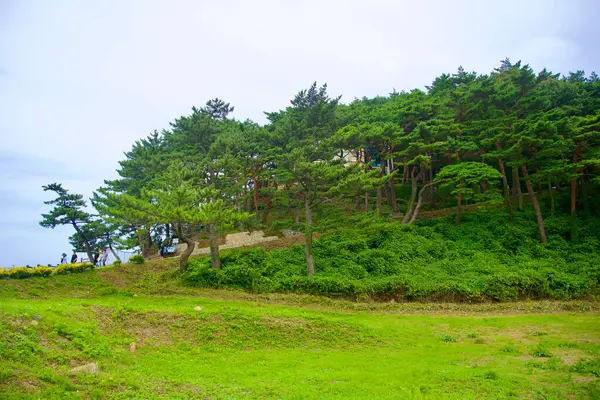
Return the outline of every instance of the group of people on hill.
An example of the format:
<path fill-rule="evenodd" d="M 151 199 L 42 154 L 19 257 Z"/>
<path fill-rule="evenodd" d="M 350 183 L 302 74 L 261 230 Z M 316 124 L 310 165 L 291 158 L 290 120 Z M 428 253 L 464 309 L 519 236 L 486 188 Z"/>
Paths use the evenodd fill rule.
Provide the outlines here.
<path fill-rule="evenodd" d="M 93 254 L 93 260 L 93 264 L 97 267 L 105 266 L 107 262 L 108 258 L 108 252 L 105 248 L 101 250 L 97 248 Z M 74 250 L 70 260 L 71 265 L 78 262 L 78 256 L 76 250 Z M 62 252 L 60 264 L 67 264 L 67 254 Z M 83 262 L 83 258 L 79 261 Z"/>

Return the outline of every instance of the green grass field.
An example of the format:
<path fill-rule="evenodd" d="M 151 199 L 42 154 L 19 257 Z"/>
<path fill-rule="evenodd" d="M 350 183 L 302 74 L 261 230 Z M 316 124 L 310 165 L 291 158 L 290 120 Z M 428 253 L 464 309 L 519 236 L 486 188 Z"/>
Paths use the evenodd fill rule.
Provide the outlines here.
<path fill-rule="evenodd" d="M 593 302 L 529 302 L 493 304 L 395 303 L 357 303 L 320 297 L 278 294 L 255 295 L 245 292 L 179 288 L 156 271 L 157 265 L 149 264 L 142 267 L 127 265 L 110 270 L 46 278 L 0 281 L 0 398 L 63 399 L 75 398 L 206 399 L 276 398 L 289 399 L 360 399 L 439 398 L 476 399 L 524 398 L 553 399 L 600 398 L 600 308 Z M 99 363 L 98 375 L 70 375 L 71 368 L 91 362 Z M 131 342 L 137 343 L 135 352 L 129 352 Z"/>

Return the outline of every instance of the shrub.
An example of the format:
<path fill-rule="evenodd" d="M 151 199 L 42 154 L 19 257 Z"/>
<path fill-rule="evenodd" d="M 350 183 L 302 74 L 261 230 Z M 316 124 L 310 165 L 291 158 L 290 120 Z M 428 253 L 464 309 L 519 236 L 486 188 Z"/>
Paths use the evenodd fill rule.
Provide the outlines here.
<path fill-rule="evenodd" d="M 58 266 L 53 270 L 52 275 L 60 275 L 72 273 L 78 273 L 83 272 L 89 269 L 93 269 L 94 265 L 88 261 L 83 263 L 69 264 L 62 264 Z"/>
<path fill-rule="evenodd" d="M 458 342 L 458 339 L 455 337 L 451 335 L 445 335 L 442 337 L 442 341 L 448 343 L 454 343 Z"/>
<path fill-rule="evenodd" d="M 476 214 L 466 214 L 462 225 L 456 227 L 452 216 L 444 219 L 419 220 L 417 224 L 408 226 L 398 222 L 379 219 L 372 214 L 349 215 L 343 225 L 335 217 L 322 223 L 326 230 L 315 243 L 313 250 L 316 266 L 316 276 L 307 277 L 303 245 L 295 245 L 290 248 L 267 252 L 261 248 L 225 250 L 222 254 L 222 270 L 211 270 L 207 257 L 192 259 L 184 279 L 191 285 L 210 287 L 230 287 L 263 292 L 296 292 L 358 299 L 460 301 L 511 301 L 527 299 L 574 299 L 600 295 L 600 264 L 594 261 L 598 256 L 597 219 L 591 218 L 582 222 L 580 233 L 581 244 L 576 246 L 565 245 L 560 237 L 555 240 L 556 246 L 544 246 L 537 244 L 537 229 L 533 215 L 523 212 L 515 215 L 516 225 L 511 227 L 506 214 L 497 211 L 491 212 L 482 211 Z M 553 225 L 557 235 L 568 238 L 570 225 L 559 221 Z"/>
<path fill-rule="evenodd" d="M 0 279 L 8 279 L 10 276 L 9 270 L 4 269 L 0 269 Z"/>
<path fill-rule="evenodd" d="M 24 279 L 29 277 L 32 276 L 31 271 L 30 269 L 23 267 L 16 267 L 18 268 L 13 268 L 9 270 L 9 272 L 10 278 L 15 279 Z"/>
<path fill-rule="evenodd" d="M 538 344 L 532 351 L 531 355 L 535 357 L 544 357 L 548 358 L 553 356 L 552 355 L 550 351 L 546 345 L 544 344 Z"/>
<path fill-rule="evenodd" d="M 30 276 L 46 277 L 52 274 L 53 272 L 52 268 L 45 266 L 39 266 L 30 270 Z"/>
<path fill-rule="evenodd" d="M 132 255 L 129 259 L 130 262 L 137 264 L 143 264 L 145 260 L 143 256 L 139 254 L 134 254 L 136 255 Z"/>
<path fill-rule="evenodd" d="M 120 266 L 122 263 L 122 261 L 120 260 L 116 260 L 111 264 L 115 266 Z"/>

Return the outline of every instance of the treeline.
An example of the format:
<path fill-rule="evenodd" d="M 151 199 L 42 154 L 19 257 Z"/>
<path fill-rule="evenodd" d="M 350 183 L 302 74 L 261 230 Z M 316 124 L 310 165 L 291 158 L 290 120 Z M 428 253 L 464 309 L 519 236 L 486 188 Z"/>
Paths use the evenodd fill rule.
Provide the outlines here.
<path fill-rule="evenodd" d="M 92 249 L 94 239 L 131 248 L 139 244 L 146 256 L 155 250 L 153 239 L 158 235 L 175 235 L 189 246 L 180 259 L 183 270 L 194 247 L 194 236 L 201 231 L 209 232 L 212 268 L 220 269 L 217 232 L 235 224 L 266 224 L 273 209 L 285 209 L 298 223 L 303 221 L 306 240 L 304 255 L 309 276 L 316 272 L 312 253 L 313 211 L 324 205 L 395 215 L 405 224 L 415 223 L 422 208 L 441 208 L 451 197 L 456 207 L 456 224 L 460 224 L 461 208 L 465 203 L 490 202 L 504 203 L 509 221 L 514 224 L 516 208 L 533 207 L 541 243 L 548 242 L 540 199 L 549 199 L 551 214 L 568 211 L 571 217 L 570 240 L 576 244 L 581 210 L 588 212 L 590 199 L 597 195 L 600 169 L 600 79 L 594 72 L 587 77 L 582 70 L 563 76 L 543 70 L 536 74 L 529 66 L 505 60 L 491 74 L 483 75 L 460 68 L 455 74 L 442 74 L 424 91 L 394 92 L 386 96 L 357 99 L 346 105 L 328 94 L 326 85 L 314 84 L 297 94 L 286 109 L 266 113 L 268 124 L 261 125 L 249 120 L 239 121 L 229 117 L 234 107 L 217 98 L 200 108 L 192 107 L 192 114 L 176 118 L 168 129 L 136 142 L 120 163 L 118 180 L 107 180 L 91 199 L 103 223 L 87 216 L 71 217 L 75 214 L 67 209 L 44 215 L 43 226 L 70 223 L 78 230 L 71 240 L 80 250 Z M 555 195 L 569 193 L 568 210 L 555 202 Z M 58 192 L 57 205 L 61 196 L 77 196 Z"/>

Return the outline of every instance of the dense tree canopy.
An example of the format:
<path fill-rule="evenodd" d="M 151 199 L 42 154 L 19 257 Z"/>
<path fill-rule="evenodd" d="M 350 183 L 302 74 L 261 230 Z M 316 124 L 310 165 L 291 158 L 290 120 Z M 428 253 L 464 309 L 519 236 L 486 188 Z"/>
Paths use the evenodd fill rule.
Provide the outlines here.
<path fill-rule="evenodd" d="M 504 204 L 511 224 L 516 211 L 531 207 L 535 213 L 541 243 L 548 241 L 543 218 L 561 212 L 571 214 L 571 241 L 578 241 L 577 220 L 597 211 L 592 207 L 600 179 L 600 81 L 596 73 L 586 76 L 582 70 L 563 76 L 543 70 L 536 74 L 529 65 L 505 59 L 491 74 L 483 75 L 460 68 L 453 74 L 441 74 L 424 91 L 419 89 L 370 98 L 357 99 L 346 105 L 328 93 L 327 86 L 314 84 L 297 94 L 286 109 L 266 113 L 268 122 L 264 127 L 251 121 L 238 121 L 230 117 L 233 106 L 217 98 L 172 121 L 171 128 L 136 142 L 120 164 L 119 179 L 108 181 L 95 195 L 94 204 L 130 237 L 137 237 L 139 246 L 150 251 L 153 235 L 174 234 L 193 247 L 192 236 L 208 229 L 215 240 L 216 225 L 248 219 L 246 213 L 254 213 L 257 224 L 267 224 L 278 206 L 281 215 L 291 216 L 305 233 L 307 273 L 312 276 L 318 269 L 311 254 L 315 212 L 322 204 L 402 219 L 405 224 L 416 222 L 421 208 L 435 209 L 456 206 L 456 221 L 459 225 L 461 205 L 476 203 Z M 219 268 L 218 254 L 213 254 L 213 267 Z M 555 200 L 564 192 L 569 203 Z M 179 178 L 174 178 L 173 171 L 180 171 Z"/>

